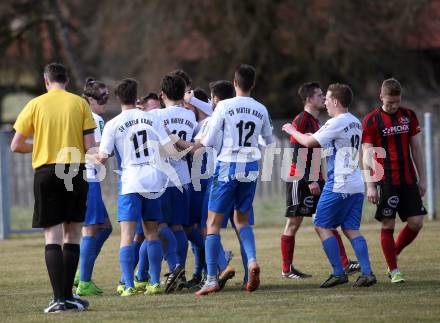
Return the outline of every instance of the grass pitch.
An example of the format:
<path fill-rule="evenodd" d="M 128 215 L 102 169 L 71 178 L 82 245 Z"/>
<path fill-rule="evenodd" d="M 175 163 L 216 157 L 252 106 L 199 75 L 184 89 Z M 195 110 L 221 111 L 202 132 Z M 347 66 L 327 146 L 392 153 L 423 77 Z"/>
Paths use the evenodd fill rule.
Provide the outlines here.
<path fill-rule="evenodd" d="M 317 237 L 307 219 L 297 236 L 294 260 L 298 268 L 314 276 L 303 281 L 280 279 L 280 257 L 279 242 L 282 229 L 280 225 L 256 228 L 257 254 L 262 270 L 262 287 L 253 294 L 241 291 L 242 268 L 239 249 L 234 235 L 230 229 L 223 232 L 222 240 L 226 249 L 232 249 L 235 255 L 231 263 L 237 270 L 237 276 L 230 281 L 223 292 L 198 299 L 191 293 L 152 296 L 140 295 L 128 298 L 121 298 L 114 292 L 120 274 L 117 260 L 119 235 L 117 229 L 104 246 L 95 266 L 94 281 L 105 290 L 104 296 L 88 297 L 92 307 L 86 312 L 71 312 L 47 315 L 41 312 L 52 296 L 44 261 L 43 239 L 41 235 L 15 237 L 6 241 L 0 241 L 0 256 L 2 260 L 0 280 L 0 322 L 91 322 L 108 321 L 117 322 L 140 321 L 173 321 L 188 322 L 201 321 L 214 322 L 275 321 L 292 322 L 317 321 L 354 322 L 358 321 L 381 322 L 440 321 L 440 266 L 439 241 L 440 222 L 427 222 L 416 242 L 405 250 L 399 260 L 399 265 L 407 280 L 406 284 L 392 285 L 384 275 L 385 263 L 379 244 L 379 224 L 375 223 L 364 225 L 363 230 L 368 242 L 373 269 L 379 280 L 377 285 L 364 289 L 355 289 L 351 287 L 356 277 L 351 276 L 349 284 L 326 290 L 318 289 L 319 284 L 327 278 L 330 268 Z M 189 251 L 188 272 L 190 277 L 193 257 Z M 354 258 L 349 242 L 345 240 L 349 257 Z"/>

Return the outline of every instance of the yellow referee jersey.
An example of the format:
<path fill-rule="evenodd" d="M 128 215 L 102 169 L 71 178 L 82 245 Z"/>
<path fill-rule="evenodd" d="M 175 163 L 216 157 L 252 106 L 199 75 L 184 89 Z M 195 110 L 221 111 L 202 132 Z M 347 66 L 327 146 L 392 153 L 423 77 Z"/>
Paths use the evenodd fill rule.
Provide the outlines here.
<path fill-rule="evenodd" d="M 85 163 L 85 151 L 83 137 L 84 132 L 87 132 L 96 128 L 96 124 L 92 116 L 91 110 L 87 102 L 82 98 L 76 95 L 60 89 L 53 89 L 48 92 L 31 100 L 24 108 L 19 115 L 14 125 L 14 129 L 26 137 L 33 135 L 33 142 L 32 165 L 34 169 L 44 165 L 59 163 L 65 164 L 78 162 Z M 62 154 L 58 157 L 59 151 L 66 147 L 77 148 L 80 154 L 80 160 L 74 160 L 72 154 Z"/>

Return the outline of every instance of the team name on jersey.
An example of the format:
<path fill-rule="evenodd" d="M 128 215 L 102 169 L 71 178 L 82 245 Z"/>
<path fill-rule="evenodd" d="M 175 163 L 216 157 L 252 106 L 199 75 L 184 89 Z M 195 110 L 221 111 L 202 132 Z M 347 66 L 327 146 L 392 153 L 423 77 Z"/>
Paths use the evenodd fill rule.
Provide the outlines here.
<path fill-rule="evenodd" d="M 344 128 L 344 131 L 345 133 L 354 128 L 359 130 L 361 129 L 361 125 L 360 123 L 352 122 Z"/>
<path fill-rule="evenodd" d="M 250 114 L 254 116 L 255 116 L 261 120 L 264 118 L 263 114 L 256 110 L 245 107 L 238 107 L 234 109 L 232 109 L 228 110 L 229 115 L 232 116 L 236 114 Z"/>
<path fill-rule="evenodd" d="M 170 118 L 169 120 L 167 119 L 164 120 L 164 125 L 166 126 L 171 123 L 172 124 L 182 124 L 187 126 L 191 128 L 194 128 L 194 124 L 190 121 L 183 118 Z"/>
<path fill-rule="evenodd" d="M 118 130 L 121 132 L 123 132 L 127 129 L 135 125 L 142 124 L 146 124 L 150 126 L 153 126 L 153 121 L 149 119 L 143 118 L 139 118 L 137 119 L 131 120 L 124 123 L 126 124 L 119 126 Z"/>

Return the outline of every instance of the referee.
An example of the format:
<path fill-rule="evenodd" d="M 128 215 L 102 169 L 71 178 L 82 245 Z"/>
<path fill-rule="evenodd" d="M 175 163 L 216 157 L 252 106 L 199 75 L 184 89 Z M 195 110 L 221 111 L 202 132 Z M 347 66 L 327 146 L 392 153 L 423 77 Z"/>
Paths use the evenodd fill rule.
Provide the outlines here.
<path fill-rule="evenodd" d="M 85 215 L 88 184 L 83 178 L 85 158 L 85 151 L 94 146 L 94 137 L 93 133 L 96 126 L 89 106 L 84 99 L 65 90 L 67 84 L 69 80 L 66 69 L 63 65 L 56 63 L 51 63 L 44 68 L 44 79 L 47 93 L 32 99 L 24 108 L 19 115 L 14 126 L 16 132 L 11 144 L 11 151 L 21 153 L 32 153 L 32 166 L 35 170 L 34 181 L 34 191 L 35 199 L 33 220 L 32 227 L 37 228 L 44 228 L 45 244 L 45 260 L 50 280 L 53 290 L 54 298 L 43 312 L 47 313 L 60 312 L 68 309 L 85 310 L 88 306 L 88 302 L 72 295 L 73 280 L 78 265 L 79 255 L 79 243 L 81 236 L 81 230 Z M 25 142 L 29 136 L 33 136 L 33 144 Z M 63 153 L 66 149 L 71 153 Z"/>

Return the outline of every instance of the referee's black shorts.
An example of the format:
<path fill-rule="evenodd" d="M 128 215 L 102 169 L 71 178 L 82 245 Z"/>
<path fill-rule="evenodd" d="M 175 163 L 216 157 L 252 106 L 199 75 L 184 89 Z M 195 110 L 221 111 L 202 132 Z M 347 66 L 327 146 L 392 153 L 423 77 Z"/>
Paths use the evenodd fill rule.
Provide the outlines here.
<path fill-rule="evenodd" d="M 69 191 L 66 186 L 63 178 L 59 178 L 55 172 L 55 164 L 41 166 L 35 170 L 34 181 L 34 191 L 35 201 L 32 228 L 45 228 L 66 222 L 84 222 L 85 216 L 88 188 L 88 184 L 83 175 L 85 168 L 84 164 L 68 165 L 70 164 L 63 165 L 65 175 L 72 171 L 76 175 L 72 178 L 73 190 Z"/>
<path fill-rule="evenodd" d="M 316 208 L 319 200 L 319 196 L 313 196 L 311 193 L 308 185 L 309 183 L 303 179 L 300 180 L 286 183 L 286 208 L 285 217 L 293 217 L 297 216 L 310 217 L 316 212 Z M 324 184 L 321 180 L 318 183 L 322 192 Z"/>

